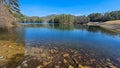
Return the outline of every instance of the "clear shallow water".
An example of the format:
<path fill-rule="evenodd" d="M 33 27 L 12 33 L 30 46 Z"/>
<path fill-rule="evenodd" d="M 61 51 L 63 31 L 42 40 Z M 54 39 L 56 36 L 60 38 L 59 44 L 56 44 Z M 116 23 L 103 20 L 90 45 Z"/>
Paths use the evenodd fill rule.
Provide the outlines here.
<path fill-rule="evenodd" d="M 98 27 L 89 26 L 73 25 L 69 25 L 51 24 L 23 24 L 25 25 L 21 28 L 17 28 L 16 30 L 8 31 L 8 33 L 2 31 L 0 35 L 0 40 L 8 40 L 9 37 L 9 40 L 14 40 L 14 42 L 17 42 L 22 43 L 26 46 L 24 46 L 25 50 L 24 52 L 24 56 L 20 57 L 23 58 L 17 62 L 15 66 L 18 67 L 22 67 L 26 66 L 29 68 L 33 68 L 40 67 L 40 66 L 44 68 L 52 68 L 56 67 L 67 68 L 71 66 L 72 67 L 76 68 L 85 67 L 85 66 L 91 68 L 109 67 L 108 68 L 120 67 L 120 34 L 114 33 Z"/>

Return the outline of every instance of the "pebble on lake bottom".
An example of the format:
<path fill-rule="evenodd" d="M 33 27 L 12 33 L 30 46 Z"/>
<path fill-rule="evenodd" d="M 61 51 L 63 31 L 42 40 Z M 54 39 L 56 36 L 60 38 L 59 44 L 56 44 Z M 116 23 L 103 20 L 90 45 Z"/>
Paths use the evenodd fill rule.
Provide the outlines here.
<path fill-rule="evenodd" d="M 62 55 L 64 56 L 62 57 L 69 57 L 69 54 L 67 53 Z"/>
<path fill-rule="evenodd" d="M 40 65 L 35 68 L 42 68 L 42 65 Z"/>
<path fill-rule="evenodd" d="M 55 64 L 55 68 L 60 68 L 60 66 L 56 65 Z"/>
<path fill-rule="evenodd" d="M 17 68 L 23 67 L 27 67 L 26 68 L 32 65 L 33 67 L 40 68 L 51 68 L 52 65 L 55 68 L 77 68 L 75 67 L 82 68 L 97 68 L 95 67 L 101 68 L 103 65 L 103 67 L 107 67 L 107 66 L 111 68 L 119 68 L 117 67 L 114 65 L 113 65 L 111 61 L 113 60 L 109 59 L 109 58 L 104 61 L 105 60 L 102 60 L 98 62 L 99 61 L 95 58 L 89 58 L 89 54 L 86 54 L 86 52 L 84 56 L 81 52 L 79 55 L 79 51 L 74 50 L 70 49 L 66 49 L 64 48 L 63 50 L 58 48 L 50 48 L 50 49 L 45 47 L 45 48 L 43 47 L 39 48 L 31 47 L 30 49 L 26 49 L 27 52 L 26 52 L 24 57 L 23 58 L 19 63 L 19 64 L 15 66 L 19 66 Z M 2 56 L 0 56 L 0 59 L 4 57 Z M 33 61 L 33 63 L 30 62 Z M 99 63 L 101 64 L 98 64 Z"/>
<path fill-rule="evenodd" d="M 64 63 L 67 63 L 67 61 L 68 60 L 64 59 Z"/>
<path fill-rule="evenodd" d="M 70 64 L 68 68 L 75 68 L 71 65 Z"/>
<path fill-rule="evenodd" d="M 0 56 L 0 61 L 4 61 L 5 60 L 4 56 Z"/>
<path fill-rule="evenodd" d="M 79 63 L 78 68 L 93 68 L 89 66 L 84 66 L 80 64 Z"/>

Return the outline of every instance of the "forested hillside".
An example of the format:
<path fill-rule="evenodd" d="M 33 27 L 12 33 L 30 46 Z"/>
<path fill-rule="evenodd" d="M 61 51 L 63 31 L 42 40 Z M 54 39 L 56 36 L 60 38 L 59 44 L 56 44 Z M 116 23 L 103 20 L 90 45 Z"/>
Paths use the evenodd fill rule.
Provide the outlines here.
<path fill-rule="evenodd" d="M 16 10 L 19 10 L 15 7 L 18 6 L 17 4 L 17 0 L 0 0 L 0 28 L 10 28 L 16 26 L 17 25 L 16 21 L 17 23 L 17 18 L 14 17 L 16 16 L 14 16 L 16 12 L 19 12 Z M 17 6 L 15 6 L 15 5 L 16 5 Z M 13 9 L 14 9 L 14 10 L 13 11 Z"/>

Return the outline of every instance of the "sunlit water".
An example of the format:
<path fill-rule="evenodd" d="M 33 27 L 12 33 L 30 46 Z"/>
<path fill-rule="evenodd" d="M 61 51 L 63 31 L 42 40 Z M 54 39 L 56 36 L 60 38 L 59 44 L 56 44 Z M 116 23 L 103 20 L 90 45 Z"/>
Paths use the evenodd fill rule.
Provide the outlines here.
<path fill-rule="evenodd" d="M 108 68 L 120 68 L 120 34 L 115 33 L 110 31 L 108 31 L 99 27 L 91 26 L 74 25 L 69 25 L 51 24 L 24 24 L 24 26 L 13 30 L 7 31 L 1 30 L 0 33 L 0 41 L 10 41 L 17 43 L 16 46 L 19 46 L 20 49 L 21 43 L 24 49 L 19 52 L 13 54 L 21 53 L 20 54 L 19 60 L 16 61 L 15 57 L 11 60 L 15 62 L 13 62 L 7 61 L 3 63 L 1 63 L 0 67 L 14 68 L 18 67 L 19 68 L 41 68 L 73 68 Z M 4 46 L 2 46 L 6 44 L 2 44 L 2 42 L 0 42 L 1 48 L 2 49 L 4 49 Z M 4 54 L 4 60 L 1 60 L 3 58 L 0 58 L 1 62 L 3 62 L 6 58 Z M 1 53 L 0 56 L 2 56 L 2 52 L 0 52 Z"/>

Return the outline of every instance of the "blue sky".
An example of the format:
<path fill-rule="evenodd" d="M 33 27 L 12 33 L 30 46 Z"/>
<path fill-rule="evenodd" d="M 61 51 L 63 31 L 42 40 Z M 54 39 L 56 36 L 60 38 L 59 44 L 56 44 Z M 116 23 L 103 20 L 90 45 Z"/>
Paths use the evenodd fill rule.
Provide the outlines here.
<path fill-rule="evenodd" d="M 21 12 L 25 15 L 30 16 L 46 16 L 52 14 L 63 14 L 63 13 L 67 14 L 82 15 L 87 15 L 91 13 L 95 13 L 98 12 L 102 13 L 116 10 L 120 10 L 120 0 L 19 0 Z"/>

